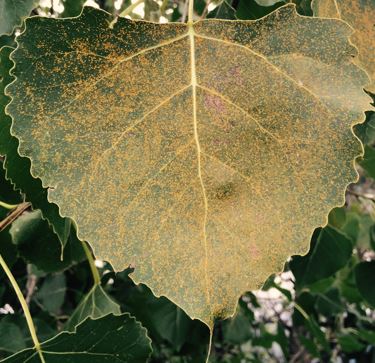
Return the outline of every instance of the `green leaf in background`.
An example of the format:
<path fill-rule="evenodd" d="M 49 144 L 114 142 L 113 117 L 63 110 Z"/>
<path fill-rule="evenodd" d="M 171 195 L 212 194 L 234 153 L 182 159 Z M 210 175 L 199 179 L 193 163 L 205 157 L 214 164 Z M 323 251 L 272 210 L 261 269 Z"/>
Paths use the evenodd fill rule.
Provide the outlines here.
<path fill-rule="evenodd" d="M 236 9 L 233 8 L 230 2 L 230 0 L 223 0 L 216 8 L 207 14 L 207 18 L 211 18 L 224 19 L 232 20 L 236 19 Z"/>
<path fill-rule="evenodd" d="M 87 294 L 82 300 L 78 306 L 74 311 L 70 317 L 66 325 L 65 324 L 65 329 L 70 331 L 74 330 L 77 325 L 88 317 L 96 319 L 111 313 L 115 315 L 121 314 L 120 306 L 116 303 L 113 300 L 104 290 L 100 285 L 95 285 Z"/>
<path fill-rule="evenodd" d="M 5 156 L 3 166 L 6 170 L 6 178 L 18 189 L 26 196 L 27 201 L 31 202 L 35 209 L 41 209 L 43 216 L 50 224 L 57 235 L 63 247 L 65 247 L 71 232 L 71 220 L 61 217 L 56 205 L 48 202 L 47 197 L 47 189 L 42 187 L 41 180 L 33 178 L 30 173 L 30 160 L 24 157 L 20 157 L 18 153 L 18 140 L 10 134 L 10 129 L 12 121 L 10 117 L 5 114 L 5 107 L 9 102 L 9 97 L 5 96 L 4 89 L 13 79 L 10 75 L 9 72 L 13 65 L 9 58 L 10 53 L 15 49 L 8 47 L 3 47 L 0 51 L 0 155 Z"/>
<path fill-rule="evenodd" d="M 46 363 L 60 363 L 64 362 L 75 363 L 145 363 L 151 352 L 151 347 L 150 340 L 146 334 L 146 330 L 132 317 L 128 314 L 118 315 L 120 316 L 108 315 L 97 320 L 88 319 L 79 325 L 74 333 L 63 332 L 51 339 L 41 344 L 41 349 Z M 40 358 L 36 353 L 35 349 L 26 349 L 4 360 L 3 363 L 40 363 Z"/>
<path fill-rule="evenodd" d="M 369 232 L 370 240 L 370 244 L 371 248 L 375 251 L 375 224 L 371 226 Z"/>
<path fill-rule="evenodd" d="M 21 350 L 26 348 L 26 346 L 23 333 L 19 326 L 11 321 L 8 321 L 7 317 L 5 317 L 0 320 L 0 351 L 4 351 L 6 352 L 13 353 Z"/>
<path fill-rule="evenodd" d="M 358 289 L 363 298 L 373 307 L 375 307 L 375 260 L 368 262 L 362 262 L 358 264 L 355 268 L 355 278 Z"/>
<path fill-rule="evenodd" d="M 12 223 L 9 233 L 11 234 L 13 242 L 18 248 L 19 254 L 26 262 L 34 264 L 38 269 L 48 273 L 61 271 L 75 263 L 82 262 L 85 258 L 85 254 L 81 243 L 77 238 L 73 227 L 70 231 L 70 234 L 62 254 L 59 240 L 46 221 L 42 217 L 41 210 L 33 210 L 35 211 L 25 213 Z"/>
<path fill-rule="evenodd" d="M 66 279 L 63 273 L 59 273 L 61 274 L 49 275 L 45 278 L 41 287 L 36 293 L 34 297 L 44 310 L 52 314 L 57 315 L 59 314 L 61 306 L 63 305 L 65 299 L 66 289 Z"/>
<path fill-rule="evenodd" d="M 125 307 L 130 313 L 138 318 L 138 320 L 142 319 L 142 323 L 155 337 L 155 335 L 171 343 L 177 352 L 188 339 L 195 324 L 186 314 L 184 311 L 164 297 L 156 298 L 146 286 L 136 286 L 132 291 L 129 297 L 125 302 Z"/>
<path fill-rule="evenodd" d="M 16 261 L 17 259 L 18 254 L 16 246 L 12 243 L 12 239 L 10 233 L 9 235 L 9 230 L 8 228 L 0 232 L 0 254 L 3 258 L 7 264 L 10 269 Z M 0 269 L 0 277 L 1 279 L 5 278 L 3 269 Z"/>
<path fill-rule="evenodd" d="M 345 332 L 344 330 L 338 337 L 338 342 L 340 345 L 343 351 L 349 353 L 360 351 L 365 347 L 364 343 L 360 341 L 360 337 L 358 335 L 358 331 L 356 335 L 351 331 Z"/>
<path fill-rule="evenodd" d="M 65 18 L 66 17 L 72 17 L 77 16 L 81 13 L 83 6 L 86 1 L 87 0 L 63 0 L 64 11 L 63 12 L 61 15 L 61 17 Z"/>
<path fill-rule="evenodd" d="M 244 0 L 240 1 L 236 11 L 236 18 L 243 20 L 253 20 L 258 19 L 269 14 L 273 11 L 280 7 L 280 6 L 285 5 L 285 1 L 275 1 L 257 0 L 259 1 L 253 0 Z M 266 6 L 262 4 L 266 3 L 266 2 L 271 4 Z"/>
<path fill-rule="evenodd" d="M 23 19 L 27 17 L 35 6 L 38 0 L 0 0 L 0 35 L 7 34 L 11 34 L 16 26 L 21 26 Z"/>
<path fill-rule="evenodd" d="M 366 115 L 366 121 L 362 124 L 356 125 L 354 129 L 355 129 L 355 132 L 364 144 L 370 145 L 374 143 L 375 143 L 375 112 L 368 112 Z"/>
<path fill-rule="evenodd" d="M 344 207 L 336 207 L 331 210 L 329 215 L 328 218 L 329 218 L 328 223 L 329 225 L 338 229 L 342 229 L 340 228 L 345 224 L 346 218 L 346 212 Z"/>
<path fill-rule="evenodd" d="M 362 159 L 359 160 L 359 162 L 360 166 L 364 168 L 368 176 L 374 179 L 375 177 L 375 148 L 371 147 L 372 146 L 365 145 L 365 153 Z"/>
<path fill-rule="evenodd" d="M 352 254 L 352 242 L 342 233 L 333 227 L 327 226 L 314 235 L 309 252 L 306 256 L 294 256 L 290 263 L 290 267 L 296 279 L 296 289 L 298 289 L 330 276 L 346 265 Z"/>

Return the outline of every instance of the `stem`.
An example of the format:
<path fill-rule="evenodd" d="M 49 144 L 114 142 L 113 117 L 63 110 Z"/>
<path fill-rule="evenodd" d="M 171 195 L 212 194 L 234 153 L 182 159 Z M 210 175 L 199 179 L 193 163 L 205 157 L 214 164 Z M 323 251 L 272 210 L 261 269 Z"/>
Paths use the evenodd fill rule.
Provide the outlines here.
<path fill-rule="evenodd" d="M 0 231 L 4 230 L 7 227 L 15 220 L 21 215 L 22 215 L 24 211 L 28 209 L 31 205 L 31 204 L 26 202 L 18 205 L 17 206 L 4 220 L 0 221 Z"/>
<path fill-rule="evenodd" d="M 163 16 L 165 13 L 166 8 L 168 4 L 168 0 L 163 0 L 162 4 L 160 8 L 160 11 Z"/>
<path fill-rule="evenodd" d="M 188 23 L 191 24 L 193 23 L 194 7 L 194 0 L 189 0 L 189 4 L 188 17 Z"/>
<path fill-rule="evenodd" d="M 212 348 L 213 334 L 213 328 L 211 327 L 212 328 L 208 328 L 210 329 L 210 333 L 208 346 L 208 350 L 207 354 L 206 361 L 205 363 L 209 363 L 209 360 Z"/>
<path fill-rule="evenodd" d="M 120 17 L 124 17 L 131 14 L 134 9 L 139 5 L 145 1 L 143 0 L 137 0 L 137 1 L 133 3 L 123 10 L 119 15 Z"/>
<path fill-rule="evenodd" d="M 95 261 L 91 252 L 86 242 L 82 242 L 82 245 L 88 260 L 92 274 L 95 286 L 100 285 L 100 277 L 99 272 L 95 264 Z"/>
<path fill-rule="evenodd" d="M 294 303 L 294 306 L 300 313 L 304 318 L 305 320 L 309 321 L 309 317 L 305 310 L 298 304 L 296 303 Z"/>
<path fill-rule="evenodd" d="M 0 206 L 2 207 L 10 210 L 15 209 L 18 205 L 19 204 L 15 205 L 10 204 L 0 201 Z"/>
<path fill-rule="evenodd" d="M 34 347 L 38 354 L 42 363 L 46 363 L 45 362 L 40 345 L 39 341 L 37 337 L 35 328 L 28 306 L 26 302 L 18 284 L 10 270 L 0 254 L 0 263 L 10 281 L 20 303 L 24 313 L 33 343 L 34 343 Z"/>
<path fill-rule="evenodd" d="M 356 192 L 352 190 L 347 190 L 348 193 L 354 195 L 354 196 L 363 198 L 371 200 L 375 202 L 375 196 L 373 196 L 369 194 L 367 194 Z"/>

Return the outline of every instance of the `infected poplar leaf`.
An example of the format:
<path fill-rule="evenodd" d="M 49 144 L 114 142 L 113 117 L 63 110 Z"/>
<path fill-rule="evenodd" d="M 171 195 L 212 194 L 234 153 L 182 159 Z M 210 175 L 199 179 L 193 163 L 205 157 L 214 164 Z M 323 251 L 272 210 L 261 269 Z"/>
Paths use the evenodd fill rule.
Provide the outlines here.
<path fill-rule="evenodd" d="M 204 20 L 191 24 L 174 23 L 158 24 L 121 18 L 110 28 L 111 16 L 100 10 L 85 8 L 80 18 L 62 20 L 35 18 L 27 19 L 25 32 L 18 37 L 19 46 L 12 56 L 16 64 L 13 74 L 17 79 L 6 90 L 13 99 L 7 109 L 13 120 L 12 132 L 20 139 L 20 153 L 32 159 L 32 174 L 42 179 L 44 187 L 49 187 L 49 199 L 59 205 L 61 213 L 72 218 L 77 224 L 79 237 L 90 242 L 98 258 L 110 261 L 116 271 L 134 265 L 133 281 L 147 284 L 157 296 L 164 295 L 184 309 L 191 317 L 200 319 L 211 327 L 215 318 L 226 318 L 234 313 L 238 297 L 245 291 L 258 288 L 271 273 L 281 269 L 288 255 L 306 252 L 313 229 L 326 224 L 328 212 L 332 207 L 343 204 L 346 185 L 358 178 L 352 160 L 362 152 L 361 144 L 352 134 L 352 126 L 362 121 L 370 101 L 361 88 L 369 81 L 364 72 L 350 61 L 357 51 L 349 42 L 351 27 L 339 20 L 300 17 L 291 4 L 257 21 Z"/>
<path fill-rule="evenodd" d="M 315 16 L 341 19 L 347 22 L 353 27 L 355 31 L 351 38 L 352 41 L 359 51 L 358 63 L 365 68 L 371 79 L 371 83 L 368 84 L 366 88 L 369 92 L 375 93 L 375 7 L 375 0 L 313 0 L 312 5 L 313 11 Z"/>
<path fill-rule="evenodd" d="M 10 134 L 10 129 L 12 121 L 10 117 L 5 114 L 5 108 L 10 100 L 4 93 L 5 87 L 15 79 L 9 74 L 10 69 L 14 66 L 13 62 L 8 58 L 13 48 L 6 46 L 0 49 L 0 155 L 4 157 L 4 161 L 2 167 L 6 170 L 5 178 L 18 190 L 22 193 L 26 200 L 32 203 L 34 209 L 41 209 L 44 218 L 48 221 L 54 232 L 59 238 L 62 249 L 67 245 L 71 232 L 71 221 L 65 218 L 61 218 L 57 206 L 47 201 L 47 190 L 43 188 L 40 180 L 33 178 L 30 174 L 30 159 L 22 157 L 18 154 L 18 140 Z"/>

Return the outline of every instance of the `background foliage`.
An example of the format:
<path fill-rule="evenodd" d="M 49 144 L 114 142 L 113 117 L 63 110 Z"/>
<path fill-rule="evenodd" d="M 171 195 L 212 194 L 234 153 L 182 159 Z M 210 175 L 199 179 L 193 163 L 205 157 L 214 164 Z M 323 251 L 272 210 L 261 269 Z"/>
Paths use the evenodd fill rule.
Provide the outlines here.
<path fill-rule="evenodd" d="M 121 362 L 144 361 L 151 351 L 146 332 L 128 313 L 144 326 L 152 342 L 151 362 L 203 362 L 207 353 L 208 329 L 201 322 L 191 320 L 183 311 L 164 297 L 156 298 L 145 285 L 135 286 L 128 276 L 131 269 L 115 274 L 108 263 L 96 260 L 96 270 L 90 261 L 69 220 L 59 217 L 56 206 L 47 202 L 46 193 L 39 180 L 33 179 L 29 172 L 29 160 L 17 155 L 17 140 L 10 135 L 10 118 L 3 112 L 8 100 L 4 93 L 4 86 L 10 82 L 9 70 L 12 66 L 8 56 L 15 46 L 14 37 L 22 28 L 22 19 L 29 14 L 53 17 L 67 17 L 79 15 L 84 2 L 80 0 L 50 1 L 13 1 L 23 12 L 1 14 L 1 49 L 0 110 L 0 152 L 4 169 L 0 168 L 0 200 L 13 205 L 28 201 L 33 205 L 12 223 L 0 229 L 0 253 L 11 269 L 26 298 L 40 342 L 53 338 L 42 346 L 53 352 L 66 349 L 88 350 L 92 346 L 84 346 L 86 332 L 98 332 L 98 337 L 93 336 L 92 345 L 110 356 L 118 353 L 120 347 L 124 348 Z M 312 238 L 310 250 L 306 256 L 294 256 L 287 262 L 283 273 L 270 277 L 260 291 L 249 292 L 240 298 L 237 315 L 232 319 L 216 323 L 211 358 L 211 362 L 375 362 L 375 285 L 373 281 L 375 271 L 375 114 L 368 111 L 365 123 L 356 128 L 356 133 L 365 145 L 365 155 L 357 164 L 361 180 L 348 188 L 345 206 L 331 211 L 327 227 L 316 230 Z M 9 356 L 33 345 L 18 300 L 6 276 L 0 270 L 0 359 L 11 362 L 22 362 L 34 354 L 34 350 L 26 350 L 6 360 Z M 125 11 L 130 17 L 158 21 L 182 21 L 186 19 L 185 1 L 170 0 L 158 1 L 123 1 L 100 0 L 89 2 L 116 15 Z M 288 1 L 242 0 L 225 0 L 221 2 L 195 0 L 195 12 L 204 17 L 234 19 L 257 19 L 269 13 Z M 66 342 L 61 345 L 64 335 L 55 336 L 63 331 L 75 331 L 75 327 L 84 320 L 72 337 L 75 346 L 69 349 Z M 299 0 L 295 2 L 301 15 L 312 16 L 309 0 Z M 139 343 L 130 361 L 123 342 L 135 340 Z M 105 334 L 110 340 L 99 345 L 95 339 Z M 10 210 L 0 208 L 0 219 L 5 220 Z M 8 1 L 0 0 L 0 5 L 8 5 Z M 118 333 L 120 327 L 126 327 L 125 331 Z"/>

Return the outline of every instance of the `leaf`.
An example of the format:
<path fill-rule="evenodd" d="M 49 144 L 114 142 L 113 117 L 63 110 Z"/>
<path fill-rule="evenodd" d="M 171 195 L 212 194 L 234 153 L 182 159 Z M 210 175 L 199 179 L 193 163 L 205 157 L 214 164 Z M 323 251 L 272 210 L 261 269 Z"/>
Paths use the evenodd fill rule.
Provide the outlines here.
<path fill-rule="evenodd" d="M 352 241 L 336 229 L 328 226 L 320 231 L 317 237 L 313 239 L 309 253 L 305 256 L 294 256 L 289 265 L 296 279 L 296 288 L 300 289 L 319 280 L 329 277 L 346 265 L 352 254 Z"/>
<path fill-rule="evenodd" d="M 118 316 L 108 315 L 102 318 L 94 320 L 88 319 L 78 326 L 75 333 L 63 332 L 41 344 L 41 349 L 46 363 L 59 363 L 62 361 L 72 363 L 90 362 L 91 363 L 102 363 L 106 361 L 116 363 L 145 363 L 151 351 L 150 341 L 146 334 L 145 329 L 133 318 L 129 314 L 125 314 Z M 26 349 L 4 360 L 3 363 L 40 363 L 40 359 L 34 349 Z"/>
<path fill-rule="evenodd" d="M 365 169 L 368 176 L 374 179 L 375 179 L 375 148 L 365 145 L 365 153 L 363 157 L 359 162 L 360 165 Z"/>
<path fill-rule="evenodd" d="M 42 179 L 44 187 L 49 187 L 48 199 L 59 205 L 62 215 L 71 217 L 78 227 L 79 238 L 90 242 L 98 258 L 109 261 L 117 271 L 134 265 L 133 281 L 147 284 L 157 296 L 164 295 L 181 307 L 193 318 L 199 319 L 212 328 L 214 318 L 232 316 L 241 293 L 261 286 L 266 277 L 280 269 L 289 255 L 305 252 L 314 226 L 325 225 L 329 209 L 344 202 L 344 191 L 348 183 L 357 178 L 352 159 L 361 153 L 361 147 L 350 127 L 362 120 L 370 99 L 362 90 L 368 79 L 363 72 L 350 62 L 355 50 L 349 43 L 350 28 L 342 21 L 300 17 L 291 4 L 256 22 L 200 21 L 191 25 L 178 23 L 158 24 L 119 18 L 113 29 L 108 26 L 112 18 L 106 12 L 86 7 L 79 18 L 59 20 L 33 17 L 27 20 L 26 31 L 17 38 L 19 46 L 11 56 L 17 65 L 13 72 L 17 80 L 6 88 L 13 100 L 6 109 L 13 119 L 12 133 L 20 139 L 19 152 L 32 160 L 32 174 Z"/>
<path fill-rule="evenodd" d="M 12 322 L 8 322 L 5 317 L 0 320 L 0 351 L 4 351 L 13 353 L 26 348 L 24 341 L 24 337 L 21 330 L 17 325 Z"/>
<path fill-rule="evenodd" d="M 358 63 L 364 67 L 368 73 L 371 79 L 371 83 L 368 84 L 366 88 L 369 92 L 375 93 L 375 58 L 374 60 L 375 46 L 374 42 L 375 36 L 375 2 L 372 0 L 363 0 L 359 1 L 355 0 L 312 0 L 312 6 L 314 15 L 319 17 L 338 18 L 348 22 L 355 30 L 354 34 L 351 37 L 353 44 L 357 46 L 359 50 L 359 54 Z"/>
<path fill-rule="evenodd" d="M 374 284 L 375 268 L 375 261 L 371 261 L 369 262 L 362 262 L 358 264 L 355 268 L 355 278 L 358 289 L 363 298 L 373 307 L 375 307 L 375 288 Z"/>
<path fill-rule="evenodd" d="M 20 157 L 18 153 L 18 140 L 10 134 L 10 129 L 12 121 L 10 117 L 5 114 L 4 109 L 9 101 L 8 97 L 4 95 L 4 89 L 13 79 L 9 74 L 9 70 L 13 67 L 13 63 L 9 60 L 9 55 L 13 49 L 9 47 L 3 47 L 0 51 L 0 155 L 6 156 L 3 166 L 6 170 L 6 178 L 19 190 L 26 195 L 28 201 L 31 202 L 35 209 L 41 209 L 44 217 L 48 220 L 54 231 L 58 236 L 63 248 L 65 246 L 69 238 L 71 226 L 71 221 L 65 218 L 61 218 L 57 206 L 48 202 L 47 197 L 47 189 L 43 188 L 40 180 L 33 178 L 30 174 L 30 160 L 24 157 Z"/>
<path fill-rule="evenodd" d="M 253 19 L 258 19 L 269 14 L 278 8 L 283 5 L 283 2 L 274 1 L 270 1 L 270 5 L 265 5 L 266 0 L 255 1 L 257 0 L 243 0 L 239 2 L 238 7 L 236 11 L 236 15 L 238 19 L 250 20 Z"/>
<path fill-rule="evenodd" d="M 366 144 L 370 145 L 375 143 L 375 112 L 368 112 L 366 116 L 366 121 L 362 124 L 356 125 L 355 130 L 356 133 L 363 143 Z"/>
<path fill-rule="evenodd" d="M 85 0 L 63 0 L 64 10 L 62 14 L 61 13 L 61 17 L 72 17 L 77 16 L 81 13 Z"/>
<path fill-rule="evenodd" d="M 60 274 L 52 275 L 47 276 L 42 285 L 40 289 L 35 295 L 35 297 L 43 308 L 44 309 L 49 312 L 56 315 L 59 314 L 61 306 L 63 305 L 65 299 L 66 289 L 66 279 L 64 274 Z"/>
<path fill-rule="evenodd" d="M 83 261 L 86 257 L 80 241 L 77 238 L 72 228 L 68 241 L 61 256 L 61 246 L 57 236 L 53 233 L 48 224 L 42 217 L 40 210 L 36 210 L 29 213 L 25 213 L 13 222 L 9 232 L 12 237 L 13 243 L 17 245 L 20 256 L 27 262 L 35 265 L 38 269 L 48 273 L 61 271 L 76 263 Z"/>
<path fill-rule="evenodd" d="M 349 332 L 350 333 L 343 333 L 338 337 L 338 341 L 343 351 L 347 353 L 357 352 L 363 350 L 366 346 L 364 343 L 360 342 L 359 338 L 356 335 Z"/>
<path fill-rule="evenodd" d="M 371 226 L 369 232 L 370 240 L 370 244 L 371 248 L 375 251 L 375 224 Z"/>
<path fill-rule="evenodd" d="M 111 313 L 115 315 L 121 314 L 120 306 L 111 299 L 109 295 L 105 292 L 101 286 L 95 285 L 88 293 L 83 299 L 78 306 L 74 311 L 70 317 L 65 327 L 65 329 L 70 331 L 74 330 L 77 325 L 88 317 L 96 319 Z"/>
<path fill-rule="evenodd" d="M 0 0 L 0 35 L 6 34 L 10 34 L 13 32 L 14 28 L 21 25 L 24 18 L 28 16 L 36 4 L 36 0 Z"/>
<path fill-rule="evenodd" d="M 216 8 L 207 14 L 207 18 L 227 19 L 231 20 L 236 19 L 236 9 L 234 9 L 228 0 L 223 0 Z"/>

